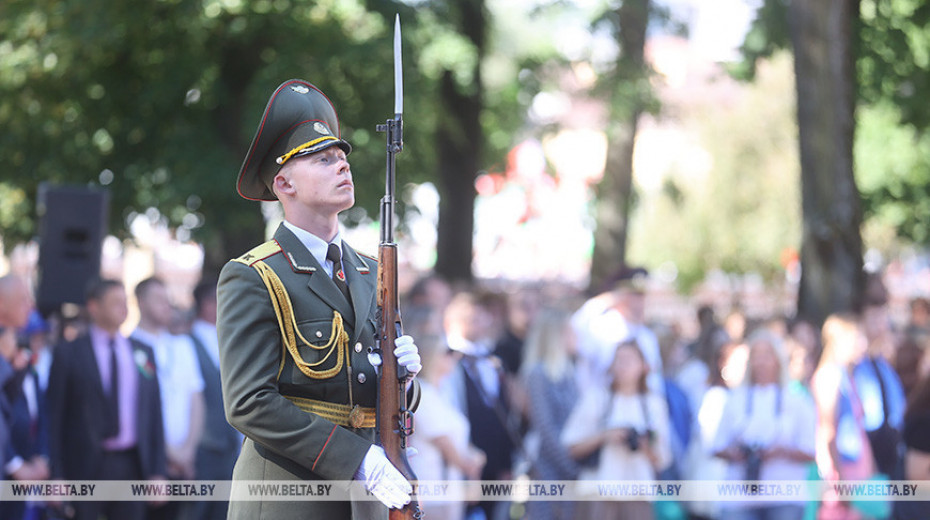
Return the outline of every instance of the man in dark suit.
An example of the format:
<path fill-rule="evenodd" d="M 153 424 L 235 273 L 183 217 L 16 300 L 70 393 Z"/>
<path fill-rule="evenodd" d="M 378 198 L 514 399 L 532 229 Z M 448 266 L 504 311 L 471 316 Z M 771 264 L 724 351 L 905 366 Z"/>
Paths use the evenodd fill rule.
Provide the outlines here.
<path fill-rule="evenodd" d="M 374 443 L 377 391 L 376 361 L 369 355 L 375 340 L 377 261 L 361 256 L 341 239 L 338 213 L 354 206 L 354 186 L 347 156 L 352 147 L 339 137 L 339 125 L 333 105 L 318 88 L 302 80 L 289 80 L 273 92 L 239 174 L 238 193 L 249 200 L 280 200 L 286 218 L 272 240 L 225 264 L 218 285 L 218 324 L 220 363 L 227 420 L 246 436 L 234 473 L 233 481 L 267 481 L 360 480 L 375 497 L 393 508 L 409 502 L 412 487 Z M 388 510 L 375 501 L 232 501 L 229 518 L 315 519 L 386 518 Z M 401 336 L 393 352 L 411 376 L 420 370 L 419 356 L 410 336 Z"/>
<path fill-rule="evenodd" d="M 240 449 L 242 437 L 226 420 L 223 402 L 219 364 L 218 340 L 216 325 L 217 308 L 216 295 L 216 280 L 204 280 L 196 286 L 193 293 L 195 305 L 196 318 L 192 326 L 190 336 L 195 346 L 199 367 L 204 383 L 203 395 L 205 404 L 204 429 L 196 455 L 195 473 L 198 480 L 230 480 Z M 216 500 L 195 502 L 191 517 L 200 520 L 224 520 L 227 516 L 228 502 Z"/>
<path fill-rule="evenodd" d="M 159 390 L 154 357 L 150 348 L 127 339 L 118 331 L 128 314 L 126 292 L 120 281 L 103 280 L 92 282 L 87 295 L 87 309 L 92 323 L 87 334 L 56 348 L 48 388 L 50 458 L 52 478 L 70 480 L 130 480 L 161 479 L 165 472 L 165 452 Z M 96 520 L 102 515 L 111 520 L 127 518 L 144 518 L 147 505 L 143 502 L 118 501 L 110 502 L 75 501 L 75 518 Z"/>

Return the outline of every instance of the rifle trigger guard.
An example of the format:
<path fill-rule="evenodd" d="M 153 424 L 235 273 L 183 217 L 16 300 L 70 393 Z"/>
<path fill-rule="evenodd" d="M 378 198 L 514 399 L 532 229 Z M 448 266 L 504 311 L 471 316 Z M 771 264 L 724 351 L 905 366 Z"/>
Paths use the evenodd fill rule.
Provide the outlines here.
<path fill-rule="evenodd" d="M 398 424 L 402 437 L 406 438 L 410 436 L 413 432 L 413 415 L 407 408 L 403 408 L 400 413 L 398 417 Z"/>

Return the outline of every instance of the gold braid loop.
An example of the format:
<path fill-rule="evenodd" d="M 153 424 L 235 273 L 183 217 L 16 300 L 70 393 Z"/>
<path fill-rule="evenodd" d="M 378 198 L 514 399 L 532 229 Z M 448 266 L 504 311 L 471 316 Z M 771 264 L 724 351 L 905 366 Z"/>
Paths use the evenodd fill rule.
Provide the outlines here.
<path fill-rule="evenodd" d="M 253 264 L 264 282 L 269 293 L 274 310 L 278 320 L 284 346 L 300 371 L 309 378 L 316 379 L 328 379 L 339 373 L 344 365 L 348 350 L 349 337 L 345 329 L 342 316 L 339 312 L 334 311 L 331 336 L 325 345 L 319 346 L 313 344 L 306 340 L 297 327 L 292 305 L 288 294 L 280 279 L 269 266 L 262 261 Z M 305 362 L 300 355 L 298 349 L 297 338 L 303 345 L 316 350 L 327 351 L 321 360 L 313 363 Z M 334 351 L 336 352 L 336 364 L 332 368 L 324 370 L 313 369 L 327 361 Z M 283 355 L 278 372 L 279 378 L 283 368 L 285 359 Z"/>

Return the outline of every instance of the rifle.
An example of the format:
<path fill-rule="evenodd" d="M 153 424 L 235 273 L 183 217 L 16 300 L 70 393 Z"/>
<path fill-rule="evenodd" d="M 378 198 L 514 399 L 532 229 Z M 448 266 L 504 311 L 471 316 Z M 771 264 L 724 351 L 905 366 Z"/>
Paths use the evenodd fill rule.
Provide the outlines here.
<path fill-rule="evenodd" d="M 386 132 L 387 150 L 386 181 L 386 192 L 380 203 L 380 234 L 377 295 L 377 323 L 376 350 L 381 353 L 382 363 L 379 378 L 377 406 L 377 428 L 378 442 L 384 449 L 388 458 L 407 480 L 413 482 L 417 479 L 406 457 L 407 439 L 413 430 L 413 415 L 407 407 L 406 385 L 408 374 L 405 367 L 399 366 L 393 353 L 395 340 L 403 334 L 399 310 L 397 247 L 393 235 L 395 168 L 395 155 L 403 150 L 401 37 L 399 15 L 395 19 L 394 46 L 395 97 L 395 116 L 375 128 L 380 132 Z M 389 520 L 420 519 L 423 515 L 414 493 L 410 503 L 400 509 L 390 509 Z"/>

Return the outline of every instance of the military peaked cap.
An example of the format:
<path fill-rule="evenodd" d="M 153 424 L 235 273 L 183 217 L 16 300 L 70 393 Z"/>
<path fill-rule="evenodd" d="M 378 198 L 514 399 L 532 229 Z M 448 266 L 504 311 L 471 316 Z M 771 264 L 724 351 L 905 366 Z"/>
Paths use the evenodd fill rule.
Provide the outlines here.
<path fill-rule="evenodd" d="M 347 154 L 351 152 L 351 145 L 341 138 L 337 114 L 331 101 L 317 87 L 303 80 L 293 79 L 282 83 L 270 97 L 239 174 L 237 188 L 240 195 L 246 199 L 271 201 L 277 199 L 271 188 L 274 177 L 288 160 L 320 151 L 335 145 L 340 147 Z"/>

